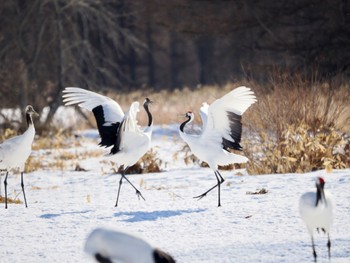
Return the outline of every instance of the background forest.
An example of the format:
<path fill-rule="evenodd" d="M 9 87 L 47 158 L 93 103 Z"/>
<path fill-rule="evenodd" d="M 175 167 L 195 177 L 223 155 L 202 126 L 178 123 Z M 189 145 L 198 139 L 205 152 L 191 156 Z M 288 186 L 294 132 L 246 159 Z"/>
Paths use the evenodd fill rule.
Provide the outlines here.
<path fill-rule="evenodd" d="M 84 88 L 113 91 L 119 94 L 147 88 L 154 91 L 201 87 L 207 85 L 221 86 L 230 82 L 251 81 L 259 85 L 271 84 L 271 78 L 301 74 L 305 80 L 330 81 L 337 78 L 336 87 L 348 81 L 350 69 L 350 2 L 341 0 L 328 0 L 320 2 L 315 0 L 301 1 L 282 0 L 277 2 L 264 0 L 256 1 L 249 0 L 239 1 L 170 0 L 166 1 L 144 0 L 5 0 L 0 3 L 0 97 L 2 107 L 23 109 L 28 103 L 34 104 L 40 113 L 44 107 L 49 106 L 44 123 L 50 123 L 61 102 L 61 90 L 67 86 L 78 86 Z"/>

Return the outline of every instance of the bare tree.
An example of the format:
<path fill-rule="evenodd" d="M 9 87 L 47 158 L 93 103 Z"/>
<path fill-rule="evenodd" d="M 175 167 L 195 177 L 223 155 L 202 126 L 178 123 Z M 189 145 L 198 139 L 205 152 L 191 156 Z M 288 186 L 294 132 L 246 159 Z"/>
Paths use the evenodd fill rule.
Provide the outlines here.
<path fill-rule="evenodd" d="M 1 25 L 0 42 L 0 79 L 3 83 L 0 90 L 4 104 L 13 107 L 23 107 L 28 103 L 34 104 L 39 111 L 48 105 L 49 111 L 44 123 L 49 123 L 61 102 L 60 93 L 64 86 L 70 85 L 86 87 L 114 87 L 121 90 L 122 84 L 123 69 L 118 58 L 128 55 L 130 48 L 144 48 L 137 39 L 127 28 L 120 24 L 120 18 L 129 14 L 118 9 L 118 1 L 80 0 L 45 0 L 19 1 L 5 1 L 7 4 L 0 4 L 0 21 Z"/>

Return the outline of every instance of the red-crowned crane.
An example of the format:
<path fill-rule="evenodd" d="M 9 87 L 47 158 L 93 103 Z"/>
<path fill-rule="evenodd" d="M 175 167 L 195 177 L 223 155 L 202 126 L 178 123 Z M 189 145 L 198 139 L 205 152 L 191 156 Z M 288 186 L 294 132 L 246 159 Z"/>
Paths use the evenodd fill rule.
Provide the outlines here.
<path fill-rule="evenodd" d="M 220 185 L 225 181 L 218 170 L 218 165 L 228 165 L 234 163 L 244 163 L 249 160 L 244 156 L 238 155 L 230 152 L 229 149 L 241 150 L 242 148 L 240 144 L 242 131 L 242 125 L 241 121 L 242 115 L 251 105 L 257 101 L 253 91 L 249 88 L 242 86 L 233 90 L 221 98 L 216 100 L 210 105 L 204 103 L 200 110 L 203 126 L 201 135 L 188 134 L 183 131 L 187 124 L 193 121 L 195 115 L 191 112 L 187 112 L 185 117 L 189 118 L 181 124 L 179 128 L 179 132 L 181 137 L 188 145 L 194 155 L 202 161 L 205 161 L 214 172 L 218 183 L 202 194 L 194 198 L 202 199 L 209 192 L 218 186 L 218 206 L 221 206 L 220 197 Z"/>
<path fill-rule="evenodd" d="M 32 150 L 32 145 L 35 135 L 35 130 L 32 118 L 32 114 L 39 115 L 30 104 L 25 109 L 25 114 L 27 125 L 27 129 L 23 134 L 16 136 L 4 141 L 0 145 L 0 171 L 6 171 L 6 174 L 4 182 L 5 198 L 5 208 L 8 209 L 7 198 L 7 180 L 10 170 L 15 169 L 19 169 L 21 176 L 21 186 L 24 197 L 25 205 L 27 208 L 27 202 L 24 187 L 23 175 L 26 161 L 30 155 Z"/>
<path fill-rule="evenodd" d="M 92 231 L 92 232 L 88 237 L 85 244 L 84 251 L 91 256 L 94 257 L 97 262 L 104 263 L 111 263 L 115 262 L 128 263 L 175 263 L 175 260 L 168 254 L 156 248 L 154 248 L 149 244 L 143 240 L 134 236 L 121 232 L 99 228 Z"/>
<path fill-rule="evenodd" d="M 314 259 L 316 263 L 317 257 L 314 242 L 313 233 L 316 228 L 317 231 L 321 230 L 328 235 L 328 240 L 327 244 L 328 250 L 328 254 L 329 260 L 331 257 L 331 245 L 330 236 L 329 232 L 333 217 L 333 199 L 330 193 L 324 190 L 325 180 L 321 177 L 316 178 L 316 191 L 312 191 L 304 193 L 301 197 L 299 201 L 299 207 L 300 215 L 305 224 L 310 235 L 312 244 Z"/>
<path fill-rule="evenodd" d="M 83 89 L 75 87 L 68 87 L 63 90 L 63 101 L 66 106 L 75 104 L 90 111 L 94 114 L 101 139 L 99 146 L 112 147 L 110 151 L 109 156 L 115 160 L 118 165 L 123 165 L 123 169 L 121 172 L 121 176 L 118 189 L 117 198 L 115 206 L 118 206 L 119 196 L 123 178 L 136 190 L 137 196 L 145 200 L 141 193 L 129 180 L 125 175 L 128 168 L 133 165 L 150 149 L 153 121 L 149 108 L 151 100 L 146 97 L 143 106 L 148 116 L 148 126 L 143 130 L 138 126 L 136 117 L 139 110 L 139 102 L 133 102 L 130 107 L 128 112 L 124 114 L 119 104 L 111 98 Z"/>

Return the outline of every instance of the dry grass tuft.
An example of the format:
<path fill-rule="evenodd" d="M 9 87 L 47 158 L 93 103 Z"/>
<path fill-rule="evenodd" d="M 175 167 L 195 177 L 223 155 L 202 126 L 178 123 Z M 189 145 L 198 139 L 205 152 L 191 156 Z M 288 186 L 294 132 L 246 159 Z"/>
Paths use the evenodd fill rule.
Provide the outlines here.
<path fill-rule="evenodd" d="M 320 82 L 316 80 L 306 79 L 299 75 L 283 75 L 272 80 L 270 84 L 263 86 L 253 85 L 253 89 L 257 95 L 258 101 L 242 116 L 247 126 L 256 130 L 262 130 L 275 133 L 278 137 L 289 125 L 302 122 L 308 125 L 315 130 L 322 126 L 336 129 L 337 130 L 350 133 L 350 87 L 334 83 Z"/>
<path fill-rule="evenodd" d="M 257 92 L 258 101 L 243 117 L 245 126 L 248 130 L 243 134 L 243 146 L 245 154 L 250 160 L 248 167 L 249 172 L 255 174 L 275 173 L 304 172 L 327 168 L 343 168 L 350 167 L 349 150 L 350 118 L 350 87 L 330 82 L 321 82 L 304 78 L 299 75 L 282 75 L 273 79 L 270 84 L 264 87 L 257 86 L 253 89 Z"/>
<path fill-rule="evenodd" d="M 36 137 L 33 143 L 32 148 L 33 150 L 52 149 L 63 149 L 81 146 L 80 141 L 75 138 L 75 136 L 66 133 L 62 130 L 58 130 L 57 132 L 51 132 L 48 134 L 44 136 Z"/>
<path fill-rule="evenodd" d="M 102 150 L 71 151 L 70 149 L 56 149 L 53 151 L 49 150 L 41 152 L 36 154 L 32 154 L 28 159 L 25 166 L 25 171 L 26 173 L 35 171 L 40 170 L 59 170 L 61 171 L 67 169 L 78 169 L 77 167 L 79 166 L 77 162 L 81 160 L 85 160 L 89 158 L 99 157 L 102 156 Z"/>
<path fill-rule="evenodd" d="M 246 192 L 247 195 L 258 195 L 267 194 L 269 191 L 267 189 L 263 188 L 259 189 L 257 189 L 257 190 L 253 192 L 249 191 Z"/>
<path fill-rule="evenodd" d="M 5 130 L 4 134 L 0 135 L 0 142 L 4 141 L 4 140 L 8 139 L 17 135 L 17 132 L 14 130 L 8 128 L 6 129 Z"/>
<path fill-rule="evenodd" d="M 7 200 L 8 204 L 22 204 L 22 200 L 21 202 L 18 198 L 9 198 L 8 196 Z M 0 203 L 5 203 L 5 197 L 4 197 L 0 195 Z"/>
<path fill-rule="evenodd" d="M 127 174 L 132 174 L 153 173 L 157 173 L 161 172 L 161 170 L 162 160 L 157 157 L 157 153 L 152 149 L 151 149 L 135 164 L 128 169 L 126 173 Z M 117 172 L 119 173 L 122 171 L 123 167 L 124 166 L 120 166 Z"/>
<path fill-rule="evenodd" d="M 280 137 L 276 138 L 269 135 L 265 132 L 260 133 L 257 141 L 251 142 L 247 146 L 246 155 L 250 160 L 248 167 L 248 171 L 253 174 L 294 173 L 301 173 L 315 170 L 324 169 L 330 167 L 340 169 L 350 167 L 350 139 L 346 134 L 337 132 L 333 129 L 322 127 L 314 131 L 315 127 L 312 128 L 308 125 L 304 123 L 289 125 L 282 133 Z"/>

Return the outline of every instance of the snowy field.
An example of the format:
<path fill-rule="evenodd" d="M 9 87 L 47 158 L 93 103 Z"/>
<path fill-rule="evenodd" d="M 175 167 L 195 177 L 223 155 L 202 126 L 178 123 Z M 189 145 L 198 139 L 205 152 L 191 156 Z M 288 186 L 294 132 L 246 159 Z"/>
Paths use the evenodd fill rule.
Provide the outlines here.
<path fill-rule="evenodd" d="M 326 183 L 325 188 L 333 193 L 336 205 L 334 223 L 331 230 L 332 250 L 332 262 L 350 262 L 350 170 L 334 171 L 328 175 L 324 171 L 305 174 L 293 174 L 250 176 L 244 171 L 223 171 L 222 175 L 226 180 L 221 189 L 221 197 L 222 207 L 217 208 L 217 190 L 213 191 L 206 197 L 198 201 L 192 197 L 202 193 L 217 182 L 212 170 L 194 165 L 185 166 L 180 154 L 176 160 L 173 156 L 182 146 L 182 142 L 176 138 L 176 130 L 156 127 L 153 139 L 153 145 L 163 163 L 164 172 L 127 176 L 140 189 L 146 201 L 138 200 L 134 190 L 125 182 L 122 188 L 118 208 L 114 207 L 120 175 L 101 172 L 103 158 L 94 158 L 77 163 L 88 171 L 36 171 L 25 176 L 25 182 L 28 205 L 28 209 L 22 204 L 9 204 L 7 211 L 1 203 L 0 262 L 93 262 L 83 251 L 84 243 L 89 233 L 98 226 L 127 232 L 138 236 L 172 255 L 179 263 L 274 262 L 313 262 L 311 243 L 310 238 L 299 216 L 298 201 L 301 194 L 310 189 L 314 189 L 315 176 L 324 176 Z M 328 262 L 326 242 L 326 235 L 316 233 L 315 240 L 319 262 Z M 20 192 L 20 177 L 12 175 L 8 180 L 9 197 L 13 197 Z M 268 190 L 268 194 L 256 195 L 246 194 L 264 188 Z M 87 144 L 87 148 L 97 148 L 96 142 Z"/>

